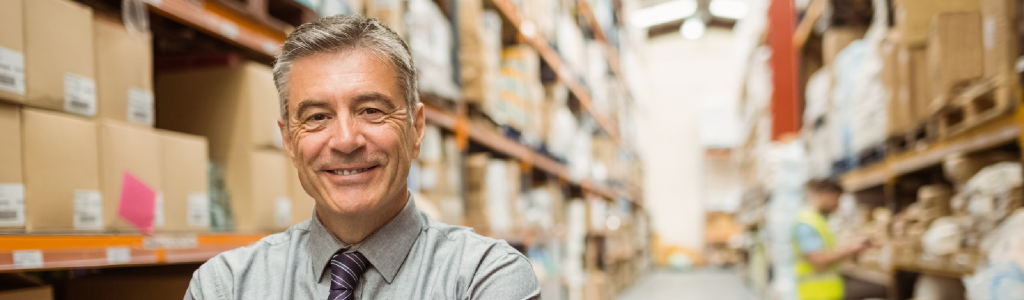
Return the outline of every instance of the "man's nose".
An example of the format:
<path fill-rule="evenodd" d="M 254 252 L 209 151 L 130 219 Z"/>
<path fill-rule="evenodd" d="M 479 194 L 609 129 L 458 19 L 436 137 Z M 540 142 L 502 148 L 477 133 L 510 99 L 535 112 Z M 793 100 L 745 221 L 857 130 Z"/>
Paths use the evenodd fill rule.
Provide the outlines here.
<path fill-rule="evenodd" d="M 329 144 L 330 147 L 337 151 L 344 153 L 351 153 L 356 151 L 365 145 L 365 139 L 359 130 L 359 125 L 355 119 L 346 115 L 341 115 L 335 124 Z"/>

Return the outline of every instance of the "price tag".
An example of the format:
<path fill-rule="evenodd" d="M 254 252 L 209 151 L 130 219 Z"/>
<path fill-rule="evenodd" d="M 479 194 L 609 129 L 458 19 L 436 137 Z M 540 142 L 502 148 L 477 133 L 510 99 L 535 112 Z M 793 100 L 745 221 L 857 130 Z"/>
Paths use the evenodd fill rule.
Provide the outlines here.
<path fill-rule="evenodd" d="M 42 252 L 38 250 L 25 250 L 21 251 L 13 251 L 13 261 L 15 268 L 23 269 L 27 269 L 42 268 L 44 264 Z"/>
<path fill-rule="evenodd" d="M 193 235 L 189 235 L 187 236 L 149 236 L 144 239 L 144 245 L 145 249 L 191 249 L 197 247 L 197 238 Z"/>
<path fill-rule="evenodd" d="M 109 264 L 126 264 L 131 262 L 131 252 L 130 248 L 126 247 L 107 247 L 107 259 Z"/>

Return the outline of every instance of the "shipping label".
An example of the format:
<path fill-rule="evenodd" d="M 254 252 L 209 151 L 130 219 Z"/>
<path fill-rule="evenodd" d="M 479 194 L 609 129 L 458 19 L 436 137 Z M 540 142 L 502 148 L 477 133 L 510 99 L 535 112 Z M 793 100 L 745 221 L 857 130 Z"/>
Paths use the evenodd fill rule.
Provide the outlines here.
<path fill-rule="evenodd" d="M 65 111 L 88 116 L 95 116 L 97 108 L 96 86 L 95 81 L 91 78 L 72 73 L 65 73 L 64 80 Z"/>
<path fill-rule="evenodd" d="M 154 202 L 154 212 L 153 227 L 159 227 L 164 226 L 165 222 L 165 198 L 163 192 L 156 194 Z"/>
<path fill-rule="evenodd" d="M 154 96 L 152 90 L 134 88 L 130 88 L 128 92 L 127 115 L 127 119 L 129 122 L 146 125 L 153 125 L 155 117 L 154 108 Z"/>
<path fill-rule="evenodd" d="M 0 227 L 19 226 L 25 226 L 24 186 L 19 183 L 0 183 Z"/>
<path fill-rule="evenodd" d="M 188 226 L 202 227 L 206 227 L 210 226 L 209 197 L 207 193 L 191 193 L 188 195 L 187 218 Z"/>
<path fill-rule="evenodd" d="M 90 190 L 76 190 L 74 193 L 74 228 L 77 230 L 98 230 L 103 228 L 103 212 L 102 197 L 100 191 Z"/>
<path fill-rule="evenodd" d="M 0 90 L 9 92 L 20 95 L 25 95 L 24 57 L 23 53 L 6 48 L 0 46 Z"/>

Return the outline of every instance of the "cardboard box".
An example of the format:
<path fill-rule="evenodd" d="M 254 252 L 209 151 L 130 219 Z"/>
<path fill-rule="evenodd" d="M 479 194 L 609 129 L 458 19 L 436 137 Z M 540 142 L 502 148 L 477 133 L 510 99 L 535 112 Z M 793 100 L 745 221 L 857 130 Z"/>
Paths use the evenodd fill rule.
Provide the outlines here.
<path fill-rule="evenodd" d="M 19 103 L 24 101 L 25 88 L 24 59 L 24 37 L 23 0 L 6 0 L 0 2 L 0 27 L 5 29 L 0 31 L 0 101 Z"/>
<path fill-rule="evenodd" d="M 94 26 L 96 53 L 96 71 L 97 95 L 99 100 L 97 117 L 110 119 L 152 127 L 155 119 L 153 92 L 153 60 L 152 37 L 147 33 L 130 34 L 126 28 L 119 22 L 96 16 Z"/>
<path fill-rule="evenodd" d="M 175 231 L 204 232 L 210 229 L 210 206 L 208 162 L 208 142 L 204 137 L 162 130 L 158 132 L 160 140 L 160 157 L 164 207 L 164 223 L 158 229 L 164 231 Z"/>
<path fill-rule="evenodd" d="M 236 67 L 200 69 L 181 72 L 160 74 L 156 79 L 157 103 L 157 128 L 205 136 L 209 142 L 211 161 L 224 162 L 230 153 L 256 148 L 281 147 L 280 132 L 276 122 L 280 114 L 279 102 L 270 67 L 252 62 Z"/>
<path fill-rule="evenodd" d="M 926 119 L 932 116 L 927 109 L 933 100 L 927 61 L 927 52 L 925 48 L 901 48 L 899 56 L 900 65 L 900 80 L 903 88 L 900 92 L 902 97 L 908 97 L 902 93 L 908 93 L 911 100 L 910 106 L 914 109 L 911 113 L 915 124 L 919 124 L 926 121 Z"/>
<path fill-rule="evenodd" d="M 104 225 L 105 229 L 132 231 L 140 230 L 138 225 L 132 223 L 120 214 L 122 205 L 140 205 L 134 201 L 148 201 L 143 198 L 131 198 L 135 196 L 122 194 L 124 185 L 130 176 L 143 184 L 155 194 L 154 217 L 151 226 L 155 228 L 160 226 L 159 222 L 163 217 L 163 202 L 159 200 L 162 190 L 160 147 L 160 139 L 155 130 L 148 128 L 142 128 L 123 122 L 111 120 L 100 120 L 98 124 L 99 136 L 100 165 L 102 193 L 105 197 L 103 205 Z"/>
<path fill-rule="evenodd" d="M 405 21 L 404 16 L 406 11 L 405 6 L 406 1 L 398 0 L 374 0 L 365 2 L 366 17 L 376 19 L 391 29 L 404 39 L 406 35 Z"/>
<path fill-rule="evenodd" d="M 1015 69 L 1018 53 L 1018 38 L 1014 27 L 1017 23 L 1018 0 L 981 0 L 981 11 L 983 18 L 983 31 L 982 38 L 984 50 L 984 75 L 985 79 L 996 77 L 1008 77 L 1006 82 L 1018 82 Z"/>
<path fill-rule="evenodd" d="M 97 106 L 93 25 L 93 17 L 91 9 L 87 6 L 66 0 L 33 0 L 22 2 L 24 6 L 26 95 L 24 103 L 30 106 L 52 110 L 65 111 L 87 116 L 96 116 Z"/>
<path fill-rule="evenodd" d="M 279 150 L 257 150 L 241 151 L 234 154 L 227 161 L 225 165 L 225 184 L 231 199 L 231 207 L 234 218 L 235 229 L 239 232 L 257 232 L 276 231 L 285 229 L 292 224 L 292 202 L 289 197 L 288 160 L 287 156 Z"/>
<path fill-rule="evenodd" d="M 292 203 L 291 225 L 300 223 L 311 218 L 315 207 L 315 201 L 303 188 L 297 172 L 298 172 L 291 160 L 287 159 L 286 165 L 288 169 L 288 173 L 286 175 L 288 178 L 288 189 L 290 198 Z"/>
<path fill-rule="evenodd" d="M 839 27 L 837 28 L 831 28 L 825 31 L 823 38 L 822 45 L 823 60 L 826 65 L 831 65 L 837 55 L 852 42 L 863 38 L 868 28 L 860 27 Z"/>
<path fill-rule="evenodd" d="M 981 15 L 976 12 L 965 12 L 963 13 L 942 13 L 936 16 L 933 22 L 929 38 L 929 44 L 927 52 L 933 99 L 927 108 L 928 113 L 940 110 L 947 99 L 969 84 L 973 80 L 979 79 L 982 75 L 984 62 L 981 35 Z"/>
<path fill-rule="evenodd" d="M 901 41 L 904 45 L 912 47 L 922 47 L 929 43 L 928 38 L 930 25 L 934 17 L 938 14 L 945 12 L 974 12 L 980 9 L 980 0 L 898 0 L 894 1 L 895 11 L 894 16 L 896 29 L 901 32 Z"/>
<path fill-rule="evenodd" d="M 460 78 L 464 100 L 470 103 L 482 104 L 496 101 L 498 97 L 497 89 L 497 82 L 500 75 L 502 19 L 495 12 L 483 10 L 483 1 L 463 1 L 458 4 L 458 30 L 459 38 L 458 49 L 460 68 Z"/>
<path fill-rule="evenodd" d="M 25 222 L 24 193 L 22 159 L 22 140 L 21 111 L 19 107 L 0 103 L 0 141 L 5 141 L 0 144 L 0 179 L 0 228 L 23 228 Z"/>
<path fill-rule="evenodd" d="M 891 38 L 884 42 L 880 46 L 880 53 L 883 59 L 882 81 L 886 89 L 887 117 L 887 135 L 891 136 L 905 133 L 918 123 L 916 121 L 914 101 L 911 90 L 912 84 L 908 62 L 906 71 L 901 71 L 901 66 L 905 66 L 900 61 L 901 54 L 905 55 L 895 38 Z M 906 73 L 905 79 L 900 75 Z"/>
<path fill-rule="evenodd" d="M 103 208 L 104 196 L 100 193 L 98 135 L 97 126 L 93 121 L 66 114 L 29 108 L 24 108 L 22 112 L 23 126 L 23 160 L 25 191 L 26 229 L 30 231 L 57 230 L 103 230 L 104 220 L 115 216 L 104 216 Z"/>

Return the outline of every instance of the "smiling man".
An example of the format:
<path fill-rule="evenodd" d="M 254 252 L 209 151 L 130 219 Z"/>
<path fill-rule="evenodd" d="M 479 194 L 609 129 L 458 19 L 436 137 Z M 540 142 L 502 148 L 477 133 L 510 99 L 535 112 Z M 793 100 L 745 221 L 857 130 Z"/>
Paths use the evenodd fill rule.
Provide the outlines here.
<path fill-rule="evenodd" d="M 338 15 L 300 26 L 288 37 L 274 67 L 274 77 L 281 101 L 280 131 L 305 191 L 317 201 L 313 218 L 249 246 L 225 252 L 208 261 L 196 271 L 184 299 L 534 299 L 539 298 L 539 285 L 528 259 L 504 242 L 476 235 L 471 229 L 438 223 L 417 209 L 406 186 L 411 163 L 418 155 L 425 128 L 423 105 L 419 103 L 415 70 L 408 46 L 399 36 L 376 20 Z"/>

